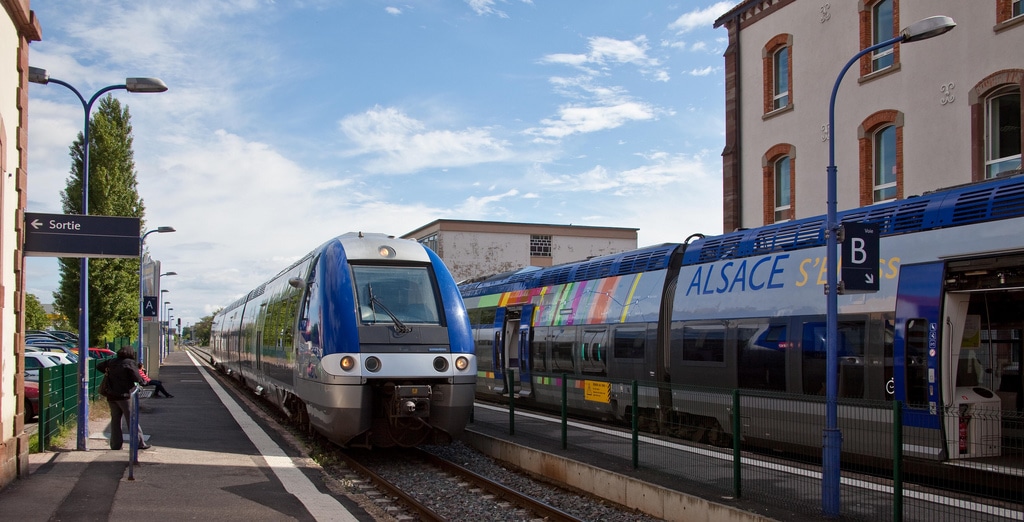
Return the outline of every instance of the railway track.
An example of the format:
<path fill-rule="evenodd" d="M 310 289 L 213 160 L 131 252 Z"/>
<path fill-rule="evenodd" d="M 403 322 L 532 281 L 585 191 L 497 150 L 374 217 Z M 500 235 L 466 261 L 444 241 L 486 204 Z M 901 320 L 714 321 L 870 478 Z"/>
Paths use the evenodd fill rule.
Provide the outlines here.
<path fill-rule="evenodd" d="M 357 473 L 370 478 L 377 488 L 399 499 L 412 514 L 425 521 L 466 520 L 479 517 L 483 513 L 491 513 L 490 520 L 499 520 L 498 513 L 506 513 L 517 521 L 538 518 L 550 521 L 570 522 L 583 520 L 512 488 L 507 487 L 448 460 L 418 449 L 370 453 L 341 452 L 346 464 Z M 467 503 L 459 501 L 452 497 L 438 498 L 433 495 L 433 491 L 418 487 L 430 481 L 445 481 L 451 483 L 466 496 L 472 496 L 472 506 L 465 509 Z M 407 472 L 409 466 L 419 467 L 411 481 Z M 395 469 L 396 462 L 400 462 L 400 469 Z"/>

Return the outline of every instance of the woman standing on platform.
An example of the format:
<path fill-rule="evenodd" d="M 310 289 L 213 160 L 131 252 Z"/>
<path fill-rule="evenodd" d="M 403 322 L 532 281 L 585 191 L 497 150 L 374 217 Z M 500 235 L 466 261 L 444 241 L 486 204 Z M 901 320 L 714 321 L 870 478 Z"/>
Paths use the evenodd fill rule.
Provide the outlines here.
<path fill-rule="evenodd" d="M 104 378 L 107 382 L 106 398 L 110 409 L 111 417 L 110 428 L 111 432 L 109 444 L 112 450 L 120 450 L 123 444 L 122 419 L 130 430 L 130 419 L 129 400 L 132 389 L 136 383 L 142 384 L 144 382 L 139 372 L 135 349 L 131 347 L 123 347 L 118 351 L 116 359 L 107 359 L 100 362 L 96 365 L 96 369 L 106 374 Z M 151 447 L 145 443 L 141 425 L 138 430 L 138 449 L 147 449 Z"/>

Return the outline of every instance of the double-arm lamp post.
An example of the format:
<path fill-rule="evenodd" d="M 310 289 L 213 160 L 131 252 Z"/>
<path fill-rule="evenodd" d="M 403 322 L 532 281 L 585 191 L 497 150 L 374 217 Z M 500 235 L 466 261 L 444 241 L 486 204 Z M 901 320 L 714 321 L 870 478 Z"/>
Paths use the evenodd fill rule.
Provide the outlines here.
<path fill-rule="evenodd" d="M 45 68 L 29 67 L 29 82 L 40 84 L 54 83 L 66 87 L 76 95 L 82 104 L 84 112 L 82 182 L 82 196 L 81 215 L 88 215 L 90 128 L 90 115 L 93 104 L 101 95 L 114 90 L 125 90 L 136 93 L 148 93 L 163 92 L 167 90 L 166 84 L 158 78 L 127 78 L 124 84 L 112 85 L 103 88 L 96 92 L 87 100 L 77 89 L 67 82 L 49 77 Z M 80 265 L 79 347 L 79 386 L 77 450 L 87 450 L 88 430 L 88 395 L 89 381 L 88 377 L 89 343 L 88 318 L 88 257 L 82 257 Z"/>
<path fill-rule="evenodd" d="M 826 424 L 823 435 L 822 496 L 822 509 L 826 516 L 838 516 L 840 508 L 840 460 L 842 437 L 837 425 L 838 363 L 838 277 L 838 239 L 839 227 L 837 221 L 837 168 L 835 164 L 834 113 L 836 95 L 842 79 L 850 67 L 866 54 L 900 43 L 908 43 L 926 39 L 946 33 L 957 24 L 948 16 L 933 16 L 918 21 L 905 28 L 898 36 L 863 49 L 853 56 L 840 72 L 835 82 L 830 98 L 828 122 L 829 162 L 827 169 L 827 214 L 826 218 L 827 250 L 827 284 L 825 291 L 827 298 L 826 348 L 827 352 L 826 409 Z"/>

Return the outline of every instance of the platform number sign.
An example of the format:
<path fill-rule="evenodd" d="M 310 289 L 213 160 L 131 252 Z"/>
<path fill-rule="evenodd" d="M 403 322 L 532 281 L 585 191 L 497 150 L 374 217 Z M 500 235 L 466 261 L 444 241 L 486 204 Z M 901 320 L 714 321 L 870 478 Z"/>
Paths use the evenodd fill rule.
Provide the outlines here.
<path fill-rule="evenodd" d="M 859 223 L 844 223 L 841 259 L 841 282 L 840 287 L 844 293 L 869 293 L 879 291 L 879 264 L 880 260 L 879 247 L 879 227 L 873 224 Z"/>

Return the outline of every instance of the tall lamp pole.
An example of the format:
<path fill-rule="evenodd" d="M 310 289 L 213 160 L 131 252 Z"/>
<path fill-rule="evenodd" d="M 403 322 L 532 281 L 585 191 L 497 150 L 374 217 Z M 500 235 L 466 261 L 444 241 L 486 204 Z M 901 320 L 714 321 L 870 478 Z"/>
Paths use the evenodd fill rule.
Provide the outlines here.
<path fill-rule="evenodd" d="M 160 310 L 160 303 L 163 302 L 164 294 L 170 292 L 167 290 L 162 288 L 162 277 L 167 276 L 174 276 L 178 273 L 171 271 L 159 275 L 157 287 L 161 288 L 159 297 L 158 298 L 158 314 Z M 163 357 L 165 356 L 164 351 L 164 342 L 162 326 L 160 326 L 160 333 L 161 331 L 159 346 L 159 363 L 162 364 Z M 163 325 L 161 324 L 163 314 L 159 314 L 157 320 L 158 325 Z"/>
<path fill-rule="evenodd" d="M 139 260 L 140 264 L 139 271 L 139 316 L 138 320 L 139 344 L 138 355 L 140 363 L 145 363 L 144 356 L 145 351 L 143 342 L 144 334 L 144 322 L 145 312 L 144 307 L 145 303 L 144 284 L 144 271 L 145 241 L 147 236 L 154 233 L 166 233 L 175 232 L 174 228 L 170 226 L 161 226 L 154 230 L 147 231 L 140 236 L 140 249 Z M 160 310 L 157 310 L 158 315 Z M 159 301 L 157 305 L 159 308 Z"/>
<path fill-rule="evenodd" d="M 29 82 L 40 84 L 54 83 L 66 87 L 76 95 L 82 104 L 84 113 L 82 185 L 82 196 L 81 215 L 88 215 L 89 163 L 90 141 L 90 115 L 93 104 L 101 95 L 114 90 L 125 90 L 129 92 L 144 93 L 163 92 L 167 90 L 166 84 L 158 78 L 127 78 L 124 84 L 112 85 L 100 89 L 87 100 L 77 89 L 67 82 L 49 77 L 48 72 L 43 68 L 29 67 Z M 80 265 L 79 347 L 79 388 L 77 450 L 87 451 L 88 429 L 88 391 L 89 387 L 88 366 L 89 355 L 88 306 L 88 257 L 82 257 Z"/>
<path fill-rule="evenodd" d="M 827 300 L 826 348 L 827 352 L 826 409 L 826 425 L 823 431 L 822 508 L 826 516 L 838 516 L 840 509 L 840 460 L 842 437 L 837 423 L 838 367 L 838 294 L 842 292 L 838 284 L 838 235 L 840 231 L 837 221 L 837 169 L 835 162 L 834 116 L 836 95 L 842 79 L 850 67 L 866 54 L 899 43 L 908 43 L 926 39 L 946 33 L 957 24 L 948 16 L 933 16 L 918 21 L 905 28 L 898 36 L 863 49 L 853 56 L 840 72 L 835 82 L 830 98 L 828 131 L 829 151 L 829 163 L 827 169 L 827 214 L 826 218 L 827 252 L 827 284 L 825 290 Z"/>

